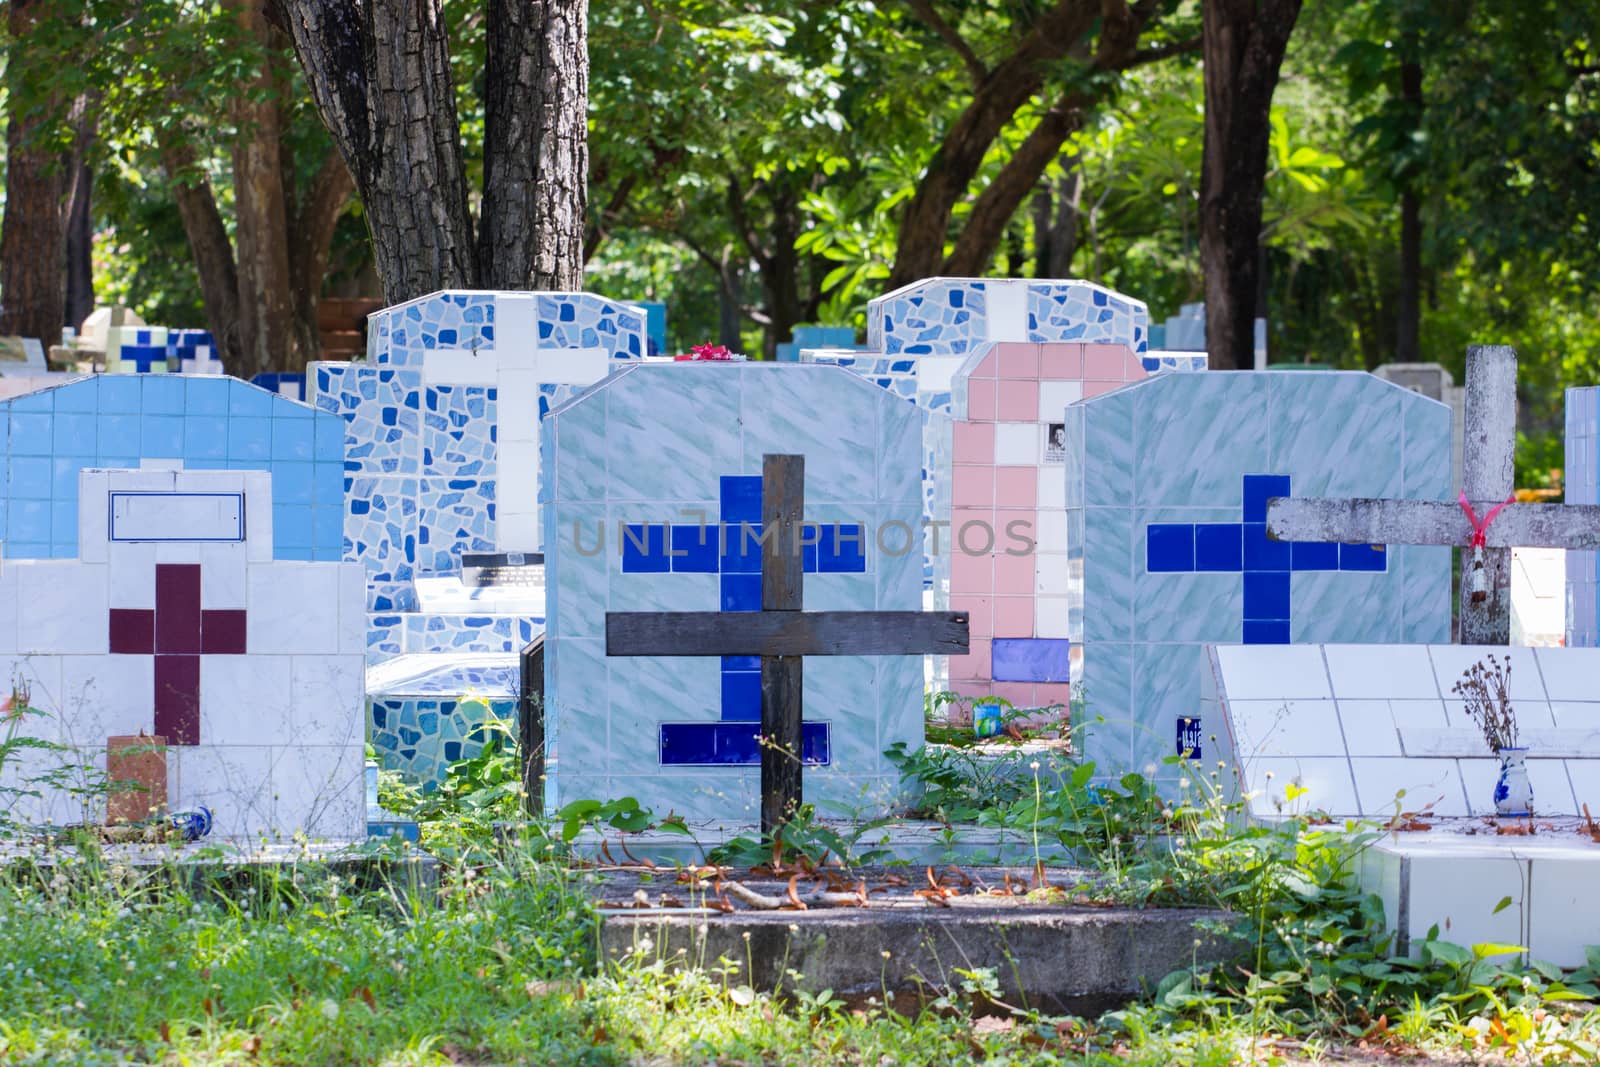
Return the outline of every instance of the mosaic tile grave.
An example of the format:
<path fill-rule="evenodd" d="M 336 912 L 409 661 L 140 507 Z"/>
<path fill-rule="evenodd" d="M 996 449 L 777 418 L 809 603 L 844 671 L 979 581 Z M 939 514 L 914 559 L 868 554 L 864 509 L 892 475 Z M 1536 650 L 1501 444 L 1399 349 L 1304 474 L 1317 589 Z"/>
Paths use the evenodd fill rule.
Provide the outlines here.
<path fill-rule="evenodd" d="M 760 472 L 764 452 L 799 453 L 806 457 L 806 516 L 820 540 L 806 558 L 805 605 L 814 610 L 912 610 L 921 606 L 920 447 L 924 414 L 841 368 L 801 364 L 671 363 L 630 366 L 551 413 L 545 424 L 546 454 L 555 457 L 555 478 L 545 481 L 551 538 L 546 547 L 550 616 L 546 648 L 547 806 L 582 797 L 634 796 L 647 807 L 707 820 L 751 822 L 759 811 L 754 720 L 759 714 L 759 661 L 743 657 L 608 658 L 603 649 L 606 611 L 756 610 L 760 602 L 759 549 L 739 533 L 760 511 Z M 881 755 L 893 742 L 922 743 L 922 657 L 822 657 L 808 661 L 804 672 L 806 799 L 825 813 L 883 810 L 898 787 L 898 776 Z"/>
<path fill-rule="evenodd" d="M 1065 485 L 1069 562 L 1075 570 L 1068 602 L 1075 696 L 1085 700 L 1086 753 L 1109 773 L 1130 769 L 1170 782 L 1179 776 L 1161 760 L 1185 749 L 1202 759 L 1214 758 L 1204 741 L 1219 725 L 1195 719 L 1205 643 L 1438 642 L 1450 638 L 1450 556 L 1447 548 L 1273 542 L 1265 537 L 1265 502 L 1277 495 L 1446 499 L 1449 486 L 1450 421 L 1448 408 L 1361 372 L 1236 372 L 1225 375 L 1158 375 L 1074 405 L 1066 411 Z"/>

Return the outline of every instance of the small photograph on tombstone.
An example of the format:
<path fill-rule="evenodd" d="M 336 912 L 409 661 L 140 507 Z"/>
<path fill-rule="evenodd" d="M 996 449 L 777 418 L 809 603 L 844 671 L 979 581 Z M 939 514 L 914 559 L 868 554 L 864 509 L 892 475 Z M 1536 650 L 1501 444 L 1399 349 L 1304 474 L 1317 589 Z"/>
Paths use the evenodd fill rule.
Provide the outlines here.
<path fill-rule="evenodd" d="M 1065 462 L 1066 435 L 1064 423 L 1059 422 L 1047 423 L 1047 428 L 1043 460 L 1047 464 L 1061 464 Z"/>

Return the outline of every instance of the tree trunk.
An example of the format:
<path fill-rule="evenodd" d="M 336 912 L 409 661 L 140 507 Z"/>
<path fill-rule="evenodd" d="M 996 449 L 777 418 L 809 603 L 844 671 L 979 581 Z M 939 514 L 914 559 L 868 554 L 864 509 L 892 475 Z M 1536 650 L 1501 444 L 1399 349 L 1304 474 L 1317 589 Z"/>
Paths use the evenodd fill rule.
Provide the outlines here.
<path fill-rule="evenodd" d="M 75 170 L 66 216 L 65 245 L 65 300 L 63 325 L 78 330 L 94 308 L 93 274 L 92 269 L 93 236 L 92 203 L 93 169 L 81 160 Z"/>
<path fill-rule="evenodd" d="M 1408 173 L 1403 181 L 1400 202 L 1400 273 L 1397 296 L 1398 315 L 1395 355 L 1397 362 L 1416 362 L 1421 360 L 1420 329 L 1422 277 L 1422 230 L 1419 194 L 1415 175 Z M 1423 103 L 1423 73 L 1421 64 L 1413 58 L 1402 63 L 1400 70 L 1401 97 L 1409 116 L 1420 126 Z M 1415 37 L 1411 34 L 1411 56 L 1416 56 Z"/>
<path fill-rule="evenodd" d="M 1046 277 L 1060 279 L 1071 278 L 1079 234 L 1080 212 L 1083 189 L 1082 173 L 1074 159 L 1072 166 L 1059 181 L 1057 187 L 1058 204 L 1055 221 L 1051 229 Z"/>
<path fill-rule="evenodd" d="M 218 345 L 218 356 L 228 374 L 243 376 L 238 278 L 233 249 L 206 172 L 198 166 L 192 146 L 174 130 L 161 130 L 156 134 L 163 169 L 172 185 L 174 198 L 186 234 L 198 276 L 207 325 Z"/>
<path fill-rule="evenodd" d="M 14 60 L 9 70 L 11 87 L 6 137 L 7 153 L 4 218 L 0 225 L 0 334 L 37 338 L 47 346 L 59 338 L 64 316 L 63 268 L 65 237 L 63 204 L 73 171 L 70 160 L 53 151 L 41 135 L 50 120 L 48 101 L 26 101 L 19 84 L 18 67 Z M 12 42 L 24 42 L 37 21 L 53 17 L 49 0 L 11 0 L 8 21 Z"/>
<path fill-rule="evenodd" d="M 479 283 L 493 289 L 578 290 L 582 284 L 587 176 L 587 0 L 491 0 L 488 13 L 485 85 L 485 145 L 483 201 L 477 250 Z"/>
<path fill-rule="evenodd" d="M 296 337 L 296 351 L 305 354 L 306 359 L 321 358 L 321 348 L 318 309 L 326 276 L 331 246 L 337 223 L 354 189 L 354 181 L 336 148 L 328 152 L 300 203 L 289 236 L 289 260 L 294 303 L 292 328 Z M 297 372 L 304 369 L 303 361 L 297 366 L 288 366 L 286 370 Z"/>
<path fill-rule="evenodd" d="M 895 261 L 885 287 L 888 291 L 938 273 L 944 261 L 944 246 L 953 210 L 965 195 L 990 146 L 1018 111 L 1042 87 L 1049 64 L 1067 54 L 1100 18 L 1102 4 L 1086 0 L 1060 0 L 1037 19 L 1027 38 L 976 87 L 972 99 L 943 138 L 901 220 Z M 1122 6 L 1119 2 L 1108 2 L 1107 7 Z"/>
<path fill-rule="evenodd" d="M 283 139 L 282 87 L 276 68 L 282 43 L 264 17 L 257 0 L 239 0 L 238 17 L 245 34 L 263 51 L 263 65 L 235 105 L 237 134 L 233 150 L 236 262 L 240 332 L 239 363 L 234 373 L 247 379 L 259 373 L 305 366 L 306 353 L 295 349 L 293 293 L 288 244 L 289 224 Z"/>
<path fill-rule="evenodd" d="M 1210 366 L 1214 369 L 1247 369 L 1253 365 L 1253 321 L 1255 317 L 1263 198 L 1270 134 L 1270 107 L 1284 54 L 1301 6 L 1301 0 L 1203 0 L 1203 31 L 1205 126 L 1200 205 L 1200 249 L 1206 284 L 1206 338 Z"/>
<path fill-rule="evenodd" d="M 445 27 L 440 0 L 369 0 L 361 5 L 310 0 L 282 0 L 284 19 L 317 107 L 351 173 L 362 201 L 386 301 L 395 304 L 443 288 L 472 288 L 477 283 L 473 238 Z"/>

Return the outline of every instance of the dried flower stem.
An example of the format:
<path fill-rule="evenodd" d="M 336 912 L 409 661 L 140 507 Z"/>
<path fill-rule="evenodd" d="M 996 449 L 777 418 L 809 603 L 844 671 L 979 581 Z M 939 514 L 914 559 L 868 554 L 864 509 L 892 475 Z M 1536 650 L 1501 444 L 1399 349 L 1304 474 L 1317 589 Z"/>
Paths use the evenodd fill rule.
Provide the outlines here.
<path fill-rule="evenodd" d="M 1488 666 L 1482 661 L 1473 664 L 1451 690 L 1464 700 L 1466 713 L 1480 728 L 1491 751 L 1497 753 L 1504 749 L 1517 747 L 1518 731 L 1514 710 L 1509 699 L 1509 683 L 1512 667 L 1509 658 L 1503 664 L 1491 653 L 1486 656 Z"/>

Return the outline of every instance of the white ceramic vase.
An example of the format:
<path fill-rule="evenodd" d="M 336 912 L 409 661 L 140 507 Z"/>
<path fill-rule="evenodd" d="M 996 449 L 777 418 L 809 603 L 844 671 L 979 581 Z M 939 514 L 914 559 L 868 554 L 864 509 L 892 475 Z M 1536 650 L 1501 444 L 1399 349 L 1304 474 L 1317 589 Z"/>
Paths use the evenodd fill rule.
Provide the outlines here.
<path fill-rule="evenodd" d="M 1494 796 L 1497 813 L 1503 816 L 1531 816 L 1533 812 L 1533 791 L 1526 767 L 1527 748 L 1501 748 L 1498 753 L 1501 763 Z"/>

